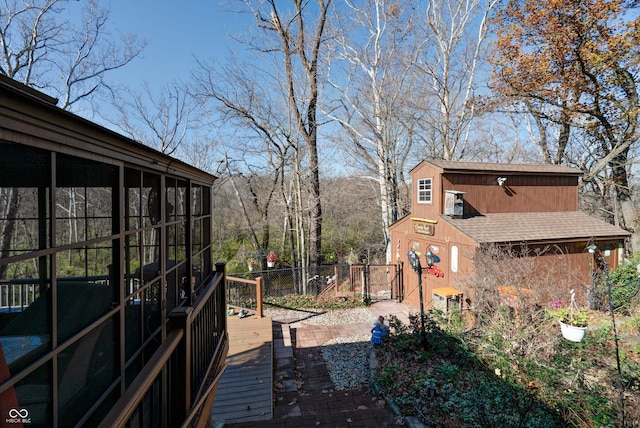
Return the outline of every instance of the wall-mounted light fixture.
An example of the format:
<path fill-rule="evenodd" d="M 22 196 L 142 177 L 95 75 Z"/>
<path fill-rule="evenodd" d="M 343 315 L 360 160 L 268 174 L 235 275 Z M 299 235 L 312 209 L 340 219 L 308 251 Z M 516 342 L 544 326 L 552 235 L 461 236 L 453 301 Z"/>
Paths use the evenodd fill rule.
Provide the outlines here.
<path fill-rule="evenodd" d="M 425 254 L 426 261 L 428 266 L 431 267 L 433 267 L 434 259 L 435 259 L 433 254 L 430 249 Z"/>
<path fill-rule="evenodd" d="M 507 179 L 506 177 L 498 177 L 497 180 L 498 185 L 502 187 L 504 187 L 505 183 L 506 183 Z"/>

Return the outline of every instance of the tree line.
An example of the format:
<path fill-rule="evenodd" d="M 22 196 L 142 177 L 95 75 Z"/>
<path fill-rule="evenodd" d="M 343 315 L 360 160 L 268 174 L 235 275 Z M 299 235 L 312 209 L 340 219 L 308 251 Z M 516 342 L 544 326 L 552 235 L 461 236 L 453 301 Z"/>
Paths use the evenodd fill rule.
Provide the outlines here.
<path fill-rule="evenodd" d="M 229 0 L 224 13 L 246 14 L 253 23 L 234 34 L 235 48 L 225 59 L 198 58 L 191 75 L 167 84 L 158 94 L 148 87 L 124 91 L 109 82 L 109 71 L 126 66 L 144 51 L 145 41 L 130 35 L 117 40 L 110 35 L 108 10 L 89 0 L 80 23 L 71 23 L 64 12 L 71 4 L 58 0 L 40 0 L 28 3 L 15 0 L 0 6 L 0 72 L 60 98 L 62 108 L 90 111 L 124 134 L 219 176 L 215 202 L 220 255 L 232 259 L 265 255 L 274 248 L 293 266 L 317 265 L 350 252 L 391 262 L 390 225 L 409 212 L 411 195 L 407 172 L 422 159 L 510 162 L 543 162 L 573 166 L 585 172 L 580 187 L 582 208 L 632 232 L 631 250 L 640 249 L 634 176 L 637 148 L 639 19 L 636 2 L 627 0 L 581 0 L 573 2 L 518 0 L 286 0 Z M 106 99 L 117 111 L 108 115 L 100 106 Z M 379 239 L 377 247 L 368 240 Z"/>

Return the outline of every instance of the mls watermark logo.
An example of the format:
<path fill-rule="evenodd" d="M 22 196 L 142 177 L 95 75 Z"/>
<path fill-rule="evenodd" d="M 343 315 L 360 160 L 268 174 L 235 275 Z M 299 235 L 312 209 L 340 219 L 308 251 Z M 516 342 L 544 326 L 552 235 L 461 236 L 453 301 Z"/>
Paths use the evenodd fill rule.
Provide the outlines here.
<path fill-rule="evenodd" d="M 8 413 L 9 418 L 4 421 L 8 424 L 16 423 L 29 424 L 31 423 L 31 419 L 28 417 L 29 413 L 27 409 L 19 409 L 11 408 Z"/>

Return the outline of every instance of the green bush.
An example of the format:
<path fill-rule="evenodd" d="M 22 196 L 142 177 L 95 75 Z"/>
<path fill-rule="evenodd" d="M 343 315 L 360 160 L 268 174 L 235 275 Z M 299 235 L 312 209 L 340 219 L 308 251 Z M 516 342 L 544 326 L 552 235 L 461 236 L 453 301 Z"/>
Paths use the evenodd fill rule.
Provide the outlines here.
<path fill-rule="evenodd" d="M 638 294 L 639 280 L 639 275 L 637 271 L 637 265 L 640 264 L 640 252 L 634 254 L 628 262 L 621 265 L 616 269 L 609 272 L 609 279 L 611 286 L 612 303 L 614 308 L 625 313 L 629 310 L 632 299 Z M 599 284 L 600 294 L 607 291 L 601 289 L 607 285 L 601 279 Z M 608 301 L 606 308 L 608 307 Z"/>
<path fill-rule="evenodd" d="M 315 296 L 305 295 L 290 295 L 278 297 L 266 297 L 263 303 L 267 306 L 290 309 L 346 309 L 369 306 L 366 302 L 361 299 L 353 297 L 323 298 Z"/>

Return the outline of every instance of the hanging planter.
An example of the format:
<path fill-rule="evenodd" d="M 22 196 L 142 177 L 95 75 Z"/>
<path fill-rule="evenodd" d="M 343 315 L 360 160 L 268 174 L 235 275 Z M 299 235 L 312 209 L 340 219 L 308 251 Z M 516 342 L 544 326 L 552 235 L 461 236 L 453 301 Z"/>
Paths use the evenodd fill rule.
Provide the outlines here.
<path fill-rule="evenodd" d="M 559 300 L 554 303 L 555 308 L 549 311 L 550 315 L 558 319 L 561 327 L 561 333 L 565 339 L 575 342 L 580 342 L 584 337 L 587 329 L 588 321 L 588 311 L 585 309 L 579 309 L 575 302 L 575 294 L 574 290 L 571 290 L 571 300 L 568 307 L 561 307 L 562 301 Z"/>
<path fill-rule="evenodd" d="M 274 251 L 272 250 L 268 253 L 267 258 L 267 267 L 272 268 L 274 267 L 277 260 L 277 257 Z"/>
<path fill-rule="evenodd" d="M 250 257 L 247 261 L 247 266 L 249 270 L 249 271 L 253 271 L 255 266 L 257 263 L 255 259 L 251 258 Z"/>
<path fill-rule="evenodd" d="M 586 334 L 587 327 L 580 327 L 568 324 L 566 324 L 561 321 L 559 321 L 561 327 L 561 331 L 564 338 L 570 341 L 575 342 L 581 342 Z"/>

